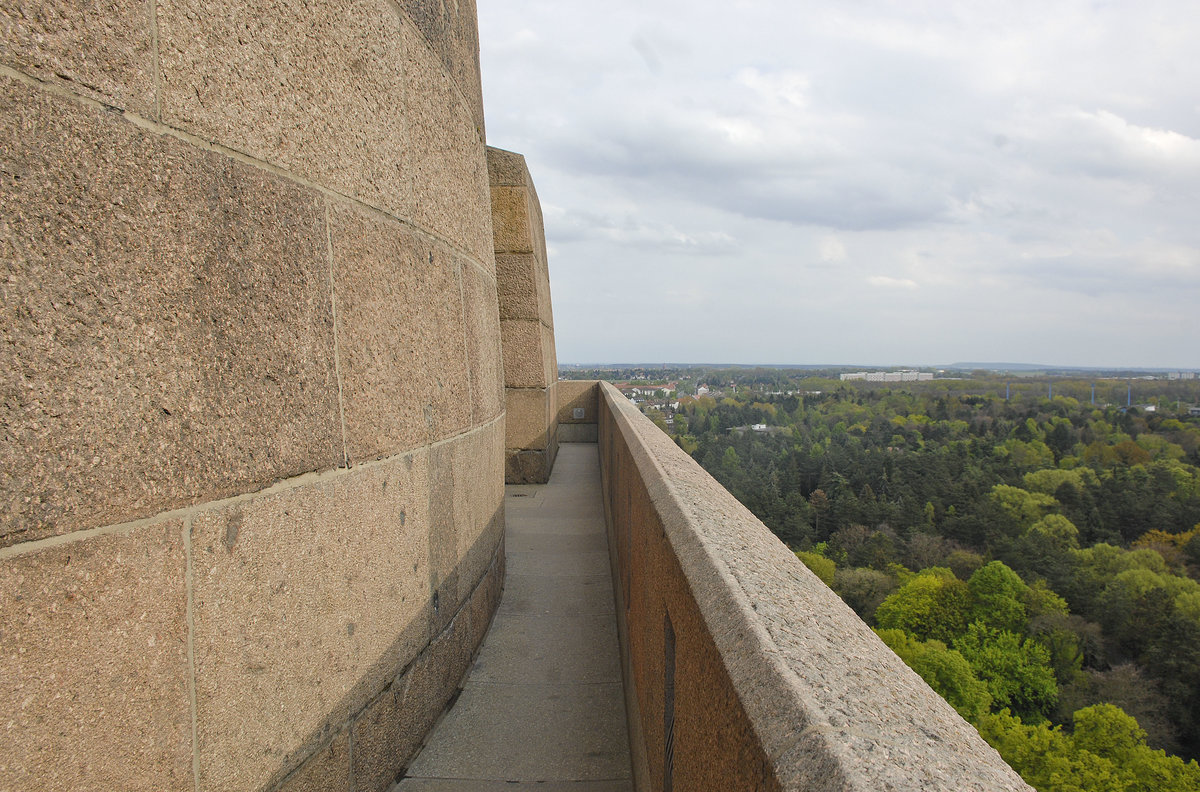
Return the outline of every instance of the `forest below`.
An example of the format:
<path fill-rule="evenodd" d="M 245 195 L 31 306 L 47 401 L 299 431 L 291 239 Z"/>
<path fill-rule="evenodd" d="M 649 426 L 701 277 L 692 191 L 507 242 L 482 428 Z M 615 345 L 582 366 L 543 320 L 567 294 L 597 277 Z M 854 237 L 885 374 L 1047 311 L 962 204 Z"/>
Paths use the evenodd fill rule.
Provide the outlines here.
<path fill-rule="evenodd" d="M 1100 400 L 1085 380 L 1024 380 L 1014 393 L 1009 383 L 982 375 L 956 380 L 892 383 L 842 382 L 801 372 L 738 369 L 680 377 L 679 395 L 706 382 L 711 392 L 643 407 L 648 415 L 758 517 L 879 634 L 886 643 L 969 721 L 1040 792 L 1115 790 L 1200 790 L 1200 525 L 1200 418 L 1188 415 L 1188 405 L 1200 403 L 1200 381 L 1102 382 Z M 1125 406 L 1134 388 L 1154 405 Z"/>

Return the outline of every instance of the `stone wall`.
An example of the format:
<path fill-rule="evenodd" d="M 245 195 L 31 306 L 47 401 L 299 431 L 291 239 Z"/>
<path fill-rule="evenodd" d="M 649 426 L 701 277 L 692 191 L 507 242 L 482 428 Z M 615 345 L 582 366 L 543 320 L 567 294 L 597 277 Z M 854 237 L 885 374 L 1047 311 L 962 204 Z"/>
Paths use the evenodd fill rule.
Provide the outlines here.
<path fill-rule="evenodd" d="M 316 5 L 256 2 L 0 0 L 0 421 L 0 712 L 4 713 L 0 789 L 242 790 L 387 789 L 455 689 L 491 618 L 502 580 L 504 428 L 503 367 L 473 2 L 341 0 Z"/>
<path fill-rule="evenodd" d="M 803 790 L 810 792 L 901 790 L 1030 790 L 978 733 L 891 652 L 857 616 L 752 515 L 612 386 L 601 382 L 598 414 L 602 480 L 613 567 L 636 785 L 639 790 Z"/>
<path fill-rule="evenodd" d="M 506 482 L 516 484 L 548 482 L 557 449 L 557 370 L 548 267 L 541 208 L 523 156 L 489 146 L 487 152 L 491 194 L 497 284 L 504 365 L 507 425 L 506 436 Z"/>
<path fill-rule="evenodd" d="M 574 442 L 593 443 L 597 442 L 597 428 L 599 401 L 599 381 L 571 380 L 561 380 L 557 386 L 557 413 L 559 442 Z"/>

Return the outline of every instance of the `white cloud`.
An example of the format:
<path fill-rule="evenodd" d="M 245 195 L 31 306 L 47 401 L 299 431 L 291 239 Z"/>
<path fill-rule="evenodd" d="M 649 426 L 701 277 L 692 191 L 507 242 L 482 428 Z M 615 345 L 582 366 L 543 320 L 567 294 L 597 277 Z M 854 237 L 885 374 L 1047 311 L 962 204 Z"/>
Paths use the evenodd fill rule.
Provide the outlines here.
<path fill-rule="evenodd" d="M 1193 43 L 1200 34 L 1200 7 L 1188 0 L 1141 4 L 1019 0 L 987 6 L 920 0 L 902 4 L 873 0 L 851 5 L 611 0 L 603 14 L 550 0 L 513 0 L 480 6 L 483 71 L 489 142 L 525 153 L 543 201 L 552 260 L 558 352 L 563 361 L 632 359 L 715 360 L 750 353 L 746 361 L 1040 359 L 1049 338 L 1060 362 L 1200 364 L 1195 306 L 1200 300 L 1200 116 L 1193 95 L 1200 73 Z M 654 314 L 658 332 L 610 321 L 613 311 Z"/>
<path fill-rule="evenodd" d="M 897 289 L 914 290 L 918 288 L 918 284 L 914 280 L 905 278 L 894 278 L 889 276 L 875 275 L 868 278 L 868 283 L 874 286 L 891 289 Z"/>

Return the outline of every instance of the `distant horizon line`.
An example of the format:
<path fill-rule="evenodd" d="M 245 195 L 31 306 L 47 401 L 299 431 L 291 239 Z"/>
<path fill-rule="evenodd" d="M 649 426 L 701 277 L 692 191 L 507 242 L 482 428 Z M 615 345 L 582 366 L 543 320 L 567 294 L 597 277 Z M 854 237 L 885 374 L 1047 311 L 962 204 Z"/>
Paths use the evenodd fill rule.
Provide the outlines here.
<path fill-rule="evenodd" d="M 1006 362 L 957 362 L 948 364 L 908 363 L 899 364 L 833 363 L 820 364 L 790 363 L 669 362 L 618 362 L 558 363 L 559 368 L 585 368 L 618 369 L 649 368 L 762 368 L 785 369 L 932 369 L 962 371 L 978 370 L 1036 372 L 1034 371 L 1129 372 L 1162 373 L 1183 372 L 1200 374 L 1200 367 L 1184 366 L 1071 365 L 1061 365 Z"/>

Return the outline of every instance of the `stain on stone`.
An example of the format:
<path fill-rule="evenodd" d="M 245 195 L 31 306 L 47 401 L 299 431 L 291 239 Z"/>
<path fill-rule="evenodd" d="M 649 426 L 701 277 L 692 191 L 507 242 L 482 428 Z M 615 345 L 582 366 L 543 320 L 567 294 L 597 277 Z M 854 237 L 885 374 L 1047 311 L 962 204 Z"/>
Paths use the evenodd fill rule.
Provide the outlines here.
<path fill-rule="evenodd" d="M 403 510 L 401 510 L 399 516 L 400 527 L 404 527 L 406 522 L 406 512 Z"/>
<path fill-rule="evenodd" d="M 231 510 L 228 516 L 224 540 L 224 544 L 227 550 L 231 552 L 236 541 L 243 521 L 243 515 L 240 508 L 236 508 Z"/>
<path fill-rule="evenodd" d="M 356 630 L 356 626 L 354 622 L 347 622 L 345 627 L 348 636 L 353 636 Z"/>

